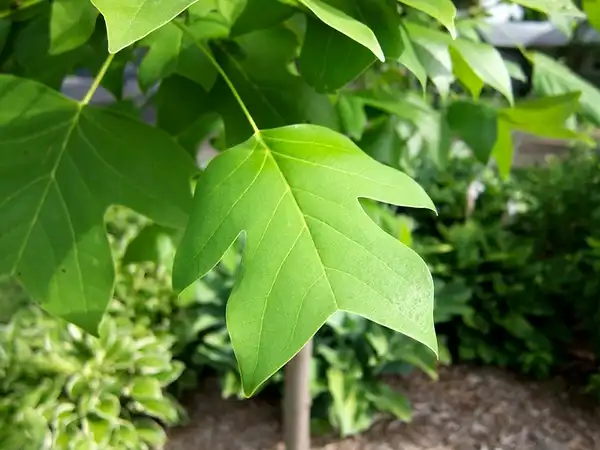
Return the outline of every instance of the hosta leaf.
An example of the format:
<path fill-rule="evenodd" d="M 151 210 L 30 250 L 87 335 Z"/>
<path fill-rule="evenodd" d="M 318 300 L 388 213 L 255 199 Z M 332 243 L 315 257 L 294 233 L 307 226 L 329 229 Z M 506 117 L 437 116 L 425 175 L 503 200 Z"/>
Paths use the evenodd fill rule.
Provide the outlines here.
<path fill-rule="evenodd" d="M 148 52 L 140 64 L 138 74 L 141 88 L 146 90 L 162 79 L 174 74 L 178 74 L 198 83 L 206 90 L 210 90 L 216 80 L 217 74 L 216 70 L 203 52 L 198 49 L 194 41 L 173 23 L 169 23 L 149 35 L 143 42 L 149 47 Z M 204 22 L 189 28 L 193 34 L 197 26 L 203 28 Z"/>
<path fill-rule="evenodd" d="M 12 274 L 21 282 L 30 295 L 48 310 L 94 333 L 112 293 L 114 278 L 113 262 L 102 216 L 108 206 L 116 203 L 130 207 L 166 226 L 184 227 L 191 199 L 190 180 L 195 167 L 189 157 L 162 132 L 118 113 L 83 106 L 36 82 L 3 75 L 0 79 L 0 218 L 0 274 Z"/>
<path fill-rule="evenodd" d="M 169 22 L 198 0 L 171 0 L 167 1 L 145 0 L 90 0 L 105 18 L 110 52 L 115 53 L 146 36 L 155 30 Z"/>
<path fill-rule="evenodd" d="M 556 96 L 576 91 L 582 92 L 579 100 L 582 112 L 585 117 L 596 125 L 600 126 L 600 91 L 596 87 L 580 77 L 564 65 L 545 55 L 536 52 L 530 55 L 533 62 L 533 87 L 536 92 L 544 96 Z"/>
<path fill-rule="evenodd" d="M 376 59 L 372 52 L 360 44 L 315 18 L 308 18 L 306 32 L 299 62 L 299 69 L 304 78 L 319 91 L 326 92 L 334 91 L 353 80 L 371 65 Z M 382 47 L 386 57 L 397 58 L 402 54 L 402 41 L 400 33 L 400 17 L 389 2 L 378 0 L 358 0 L 355 2 L 343 4 L 343 12 L 352 17 L 359 18 L 373 30 Z"/>
<path fill-rule="evenodd" d="M 450 0 L 399 0 L 400 2 L 416 9 L 422 11 L 440 22 L 443 26 L 447 28 L 453 38 L 456 37 L 456 31 L 454 22 L 456 14 L 456 9 L 453 2 Z"/>
<path fill-rule="evenodd" d="M 173 279 L 175 289 L 182 291 L 212 268 L 242 232 L 246 235 L 241 275 L 227 303 L 227 325 L 240 368 L 245 393 L 249 395 L 299 351 L 334 312 L 342 310 L 361 315 L 410 336 L 435 350 L 437 346 L 432 321 L 432 281 L 426 265 L 414 252 L 376 226 L 359 206 L 358 197 L 365 197 L 404 206 L 434 209 L 430 199 L 412 179 L 369 158 L 346 137 L 326 128 L 310 125 L 298 125 L 264 131 L 245 142 L 220 154 L 210 164 L 196 187 L 195 208 L 176 256 Z"/>
<path fill-rule="evenodd" d="M 572 0 L 512 0 L 513 2 L 531 9 L 537 10 L 550 16 L 555 15 L 560 15 L 579 18 L 584 18 L 585 14 L 579 10 Z"/>
<path fill-rule="evenodd" d="M 345 35 L 349 38 L 367 48 L 381 61 L 385 61 L 385 57 L 382 49 L 374 33 L 368 26 L 352 17 L 340 10 L 321 0 L 298 0 L 314 13 L 316 17 L 330 27 Z"/>
<path fill-rule="evenodd" d="M 162 391 L 160 383 L 158 380 L 152 377 L 136 377 L 132 382 L 129 388 L 129 394 L 133 399 L 141 401 L 147 399 L 160 399 L 162 396 Z"/>
<path fill-rule="evenodd" d="M 63 53 L 76 48 L 84 44 L 92 35 L 94 31 L 98 12 L 94 6 L 87 0 L 54 0 L 52 4 L 50 24 L 50 53 L 55 54 Z"/>

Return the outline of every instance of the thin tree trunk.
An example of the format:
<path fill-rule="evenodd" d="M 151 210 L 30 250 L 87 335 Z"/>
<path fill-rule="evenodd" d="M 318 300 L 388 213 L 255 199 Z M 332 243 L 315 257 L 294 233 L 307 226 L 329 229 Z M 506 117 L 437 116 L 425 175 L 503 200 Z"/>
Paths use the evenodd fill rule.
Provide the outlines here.
<path fill-rule="evenodd" d="M 310 368 L 312 356 L 313 343 L 311 339 L 305 346 L 286 366 L 285 371 L 284 414 L 283 420 L 284 424 L 284 437 L 286 450 L 310 450 L 310 410 L 311 406 L 310 383 Z"/>

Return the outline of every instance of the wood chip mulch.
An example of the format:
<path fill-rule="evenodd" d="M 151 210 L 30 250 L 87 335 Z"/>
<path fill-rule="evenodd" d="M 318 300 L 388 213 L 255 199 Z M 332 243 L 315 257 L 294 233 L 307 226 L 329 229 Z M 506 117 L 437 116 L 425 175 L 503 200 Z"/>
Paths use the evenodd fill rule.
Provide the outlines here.
<path fill-rule="evenodd" d="M 313 438 L 313 450 L 600 450 L 600 408 L 570 392 L 566 383 L 560 380 L 539 383 L 523 380 L 514 375 L 497 369 L 459 366 L 441 369 L 439 379 L 436 383 L 417 373 L 401 380 L 389 380 L 391 386 L 406 393 L 412 401 L 414 416 L 413 423 L 407 424 L 387 419 L 379 420 L 371 429 L 362 435 L 344 439 L 328 438 Z M 279 406 L 261 398 L 242 401 L 220 399 L 218 387 L 213 383 L 208 384 L 189 401 L 194 405 L 190 410 L 191 422 L 185 427 L 172 430 L 167 450 L 283 450 L 281 439 L 280 410 Z"/>

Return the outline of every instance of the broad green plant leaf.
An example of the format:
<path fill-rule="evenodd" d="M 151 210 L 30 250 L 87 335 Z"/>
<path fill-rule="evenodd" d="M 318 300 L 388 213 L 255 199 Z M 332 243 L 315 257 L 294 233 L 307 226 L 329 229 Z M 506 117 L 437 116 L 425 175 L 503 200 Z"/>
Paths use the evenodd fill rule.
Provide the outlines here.
<path fill-rule="evenodd" d="M 52 2 L 50 21 L 50 54 L 60 54 L 74 49 L 84 44 L 92 35 L 95 29 L 96 21 L 98 14 L 97 9 L 87 0 L 56 0 Z"/>
<path fill-rule="evenodd" d="M 195 206 L 174 262 L 173 282 L 175 290 L 182 291 L 208 272 L 241 234 L 246 236 L 240 275 L 227 304 L 227 325 L 240 369 L 245 395 L 251 395 L 274 373 L 293 357 L 327 320 L 334 313 L 341 310 L 360 315 L 407 335 L 436 351 L 437 343 L 433 326 L 433 283 L 426 264 L 412 251 L 375 225 L 361 208 L 357 198 L 362 197 L 409 207 L 434 209 L 432 202 L 418 184 L 404 174 L 372 160 L 347 138 L 327 128 L 311 125 L 294 125 L 260 132 L 245 142 L 222 153 L 213 160 L 198 181 L 195 196 Z"/>
<path fill-rule="evenodd" d="M 166 24 L 198 0 L 171 0 L 167 1 L 147 0 L 90 0 L 105 18 L 108 36 L 109 52 L 115 53 L 146 36 L 155 30 Z"/>
<path fill-rule="evenodd" d="M 514 153 L 514 148 L 511 135 L 513 131 L 520 131 L 544 137 L 559 139 L 574 139 L 587 141 L 586 137 L 566 127 L 566 121 L 578 110 L 580 93 L 576 92 L 567 94 L 524 101 L 511 108 L 499 109 L 498 115 L 497 140 L 492 152 L 502 176 L 507 177 L 511 169 Z"/>
<path fill-rule="evenodd" d="M 354 80 L 372 64 L 376 61 L 374 54 L 365 47 L 315 18 L 308 18 L 305 36 L 299 61 L 299 69 L 304 79 L 318 91 L 323 92 L 332 92 Z M 391 4 L 387 1 L 375 0 L 356 0 L 355 2 L 343 4 L 340 10 L 352 17 L 362 19 L 364 23 L 372 29 L 381 45 L 385 56 L 394 59 L 399 57 L 402 52 L 402 38 L 400 34 L 400 17 L 393 8 L 395 3 Z"/>
<path fill-rule="evenodd" d="M 416 77 L 425 93 L 427 82 L 427 72 L 417 55 L 416 51 L 410 38 L 409 37 L 405 27 L 402 24 L 399 28 L 400 34 L 403 44 L 403 51 L 398 59 L 399 63 L 406 67 Z"/>
<path fill-rule="evenodd" d="M 379 120 L 374 122 L 365 132 L 359 144 L 360 148 L 376 160 L 394 168 L 398 168 L 404 145 L 397 131 L 397 126 L 398 118 L 392 115 L 383 117 Z"/>
<path fill-rule="evenodd" d="M 190 158 L 162 132 L 119 113 L 83 106 L 36 82 L 3 75 L 0 79 L 0 218 L 0 274 L 14 275 L 31 296 L 50 312 L 94 333 L 112 293 L 114 278 L 113 262 L 102 216 L 110 204 L 120 204 L 131 208 L 166 226 L 181 228 L 185 226 L 191 202 L 190 179 L 195 169 Z"/>
<path fill-rule="evenodd" d="M 367 124 L 367 117 L 364 108 L 363 102 L 359 99 L 351 95 L 344 94 L 340 94 L 336 105 L 344 131 L 352 138 L 359 141 Z"/>
<path fill-rule="evenodd" d="M 385 61 L 384 53 L 374 33 L 368 26 L 348 15 L 342 11 L 321 0 L 298 0 L 312 12 L 315 16 L 327 25 L 370 50 L 380 61 Z"/>
<path fill-rule="evenodd" d="M 582 5 L 588 20 L 592 26 L 599 30 L 600 30 L 600 0 L 583 0 Z"/>
<path fill-rule="evenodd" d="M 443 26 L 447 28 L 452 38 L 456 38 L 456 30 L 455 25 L 456 9 L 454 3 L 450 0 L 398 0 L 402 3 L 427 14 L 440 22 Z"/>
<path fill-rule="evenodd" d="M 498 128 L 498 115 L 496 109 L 480 102 L 474 102 L 466 100 L 462 100 L 454 102 L 447 107 L 445 114 L 447 123 L 452 131 L 472 149 L 474 154 L 479 161 L 483 163 L 487 163 L 497 140 Z"/>
<path fill-rule="evenodd" d="M 564 65 L 545 55 L 536 52 L 529 55 L 533 62 L 533 88 L 538 94 L 546 96 L 556 96 L 576 91 L 582 92 L 579 100 L 582 114 L 595 125 L 600 126 L 600 92 L 596 87 L 577 75 Z"/>
<path fill-rule="evenodd" d="M 257 30 L 269 28 L 279 24 L 293 15 L 297 10 L 289 5 L 287 5 L 280 1 L 266 0 L 244 0 L 245 6 L 233 24 L 231 32 L 232 36 L 239 36 Z M 220 5 L 225 2 L 221 0 Z M 234 0 L 234 3 L 241 0 Z"/>
<path fill-rule="evenodd" d="M 578 18 L 585 18 L 585 14 L 581 10 L 580 11 L 572 0 L 512 0 L 513 2 L 525 7 L 539 11 L 549 16 L 556 16 L 560 15 Z"/>
<path fill-rule="evenodd" d="M 211 89 L 217 78 L 217 71 L 204 53 L 198 49 L 195 42 L 173 23 L 169 23 L 149 35 L 142 43 L 150 48 L 139 66 L 138 77 L 141 88 L 146 91 L 157 82 L 173 74 L 179 74 L 199 84 L 207 91 Z M 189 28 L 193 34 L 198 27 L 202 28 L 206 23 L 197 23 Z"/>

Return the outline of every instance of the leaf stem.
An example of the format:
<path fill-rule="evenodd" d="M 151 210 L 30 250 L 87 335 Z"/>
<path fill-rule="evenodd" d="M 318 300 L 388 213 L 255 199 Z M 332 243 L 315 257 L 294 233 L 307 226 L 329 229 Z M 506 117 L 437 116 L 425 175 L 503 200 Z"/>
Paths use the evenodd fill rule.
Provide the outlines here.
<path fill-rule="evenodd" d="M 211 53 L 193 34 L 186 25 L 178 21 L 173 21 L 173 23 L 181 29 L 183 33 L 189 36 L 196 45 L 205 55 L 221 76 L 229 88 L 243 112 L 250 125 L 257 136 L 261 133 L 252 116 L 249 111 L 232 82 L 224 70 Z"/>
<path fill-rule="evenodd" d="M 100 84 L 107 71 L 115 56 L 115 54 L 109 54 L 93 81 L 92 84 L 84 97 L 80 102 L 80 105 L 83 106 L 87 105 L 90 101 Z"/>

